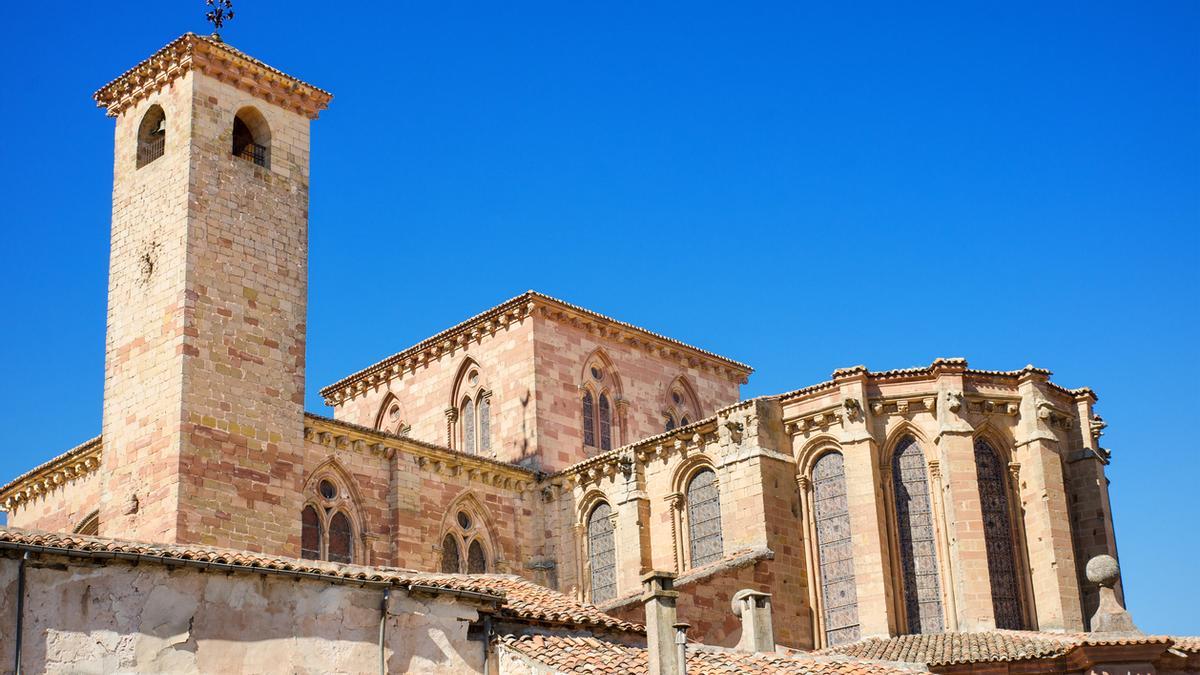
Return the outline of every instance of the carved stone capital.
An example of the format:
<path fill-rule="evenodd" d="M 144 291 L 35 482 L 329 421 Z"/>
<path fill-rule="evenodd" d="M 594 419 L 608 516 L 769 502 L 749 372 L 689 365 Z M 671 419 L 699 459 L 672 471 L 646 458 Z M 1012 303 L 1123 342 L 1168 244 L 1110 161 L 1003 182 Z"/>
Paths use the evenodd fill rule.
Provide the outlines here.
<path fill-rule="evenodd" d="M 812 481 L 807 475 L 796 475 L 796 481 L 798 486 L 801 491 L 806 493 L 812 490 Z"/>

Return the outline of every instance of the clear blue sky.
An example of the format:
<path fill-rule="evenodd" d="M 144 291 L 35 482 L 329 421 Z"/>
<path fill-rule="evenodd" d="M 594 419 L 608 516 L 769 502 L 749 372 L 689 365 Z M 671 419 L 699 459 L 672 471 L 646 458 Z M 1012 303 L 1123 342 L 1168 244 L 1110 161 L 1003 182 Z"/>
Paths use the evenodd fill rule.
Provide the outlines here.
<path fill-rule="evenodd" d="M 336 93 L 332 106 L 313 126 L 308 406 L 323 411 L 316 389 L 503 299 L 534 288 L 746 361 L 758 369 L 743 395 L 773 393 L 820 381 L 836 368 L 860 363 L 879 369 L 926 364 L 938 356 L 963 356 L 980 368 L 1048 367 L 1062 385 L 1095 387 L 1115 458 L 1109 470 L 1129 606 L 1144 630 L 1200 634 L 1198 381 L 1200 225 L 1200 3 L 861 3 L 850 13 L 827 3 L 322 3 L 239 0 L 226 40 L 278 67 Z M 9 391 L 1 417 L 0 481 L 100 432 L 113 122 L 91 103 L 90 93 L 183 31 L 204 31 L 202 1 L 93 3 L 9 3 L 0 50 L 0 196 L 5 247 L 0 248 L 0 373 Z"/>

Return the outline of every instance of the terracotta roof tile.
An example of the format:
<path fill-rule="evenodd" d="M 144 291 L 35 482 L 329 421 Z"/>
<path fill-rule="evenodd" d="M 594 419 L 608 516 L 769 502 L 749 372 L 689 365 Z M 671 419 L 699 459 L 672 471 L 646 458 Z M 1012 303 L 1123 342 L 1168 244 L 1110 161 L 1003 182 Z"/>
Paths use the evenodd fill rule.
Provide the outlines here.
<path fill-rule="evenodd" d="M 840 654 L 854 657 L 927 664 L 933 667 L 972 663 L 1017 661 L 1065 656 L 1080 646 L 1135 645 L 1172 645 L 1185 651 L 1200 649 L 1200 638 L 1171 638 L 1164 636 L 1133 635 L 1129 636 L 1080 633 L 1049 633 L 1026 631 L 995 630 L 969 633 L 952 632 L 937 634 L 903 635 L 891 638 L 872 638 L 817 651 L 823 654 Z"/>
<path fill-rule="evenodd" d="M 0 548 L 13 548 L 73 556 L 126 558 L 169 565 L 189 564 L 240 568 L 248 572 L 273 572 L 323 578 L 333 581 L 388 584 L 421 591 L 477 594 L 479 600 L 496 602 L 500 616 L 523 621 L 636 632 L 645 631 L 640 625 L 609 616 L 592 605 L 575 601 L 567 596 L 516 576 L 488 574 L 484 575 L 454 575 L 427 573 L 391 567 L 351 565 L 266 555 L 247 551 L 200 546 L 152 544 L 78 535 L 69 535 L 0 527 Z"/>
<path fill-rule="evenodd" d="M 919 672 L 920 668 L 899 664 L 887 664 L 857 659 L 794 653 L 751 653 L 697 646 L 688 648 L 687 671 L 690 675 L 726 675 L 736 673 L 760 673 L 764 675 L 880 675 Z M 646 649 L 591 637 L 528 635 L 519 636 L 505 635 L 497 639 L 501 647 L 562 673 L 591 673 L 597 675 L 642 675 L 649 672 Z"/>

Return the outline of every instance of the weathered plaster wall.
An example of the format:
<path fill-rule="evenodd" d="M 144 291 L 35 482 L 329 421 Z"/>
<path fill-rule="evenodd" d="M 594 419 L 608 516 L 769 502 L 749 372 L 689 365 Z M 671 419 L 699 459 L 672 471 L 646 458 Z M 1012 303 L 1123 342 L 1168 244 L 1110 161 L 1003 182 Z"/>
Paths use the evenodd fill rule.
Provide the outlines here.
<path fill-rule="evenodd" d="M 146 672 L 201 673 L 355 673 L 378 671 L 381 589 L 245 573 L 207 573 L 191 567 L 168 568 L 151 562 L 135 566 L 119 562 L 97 564 L 77 559 L 46 558 L 28 564 L 24 613 L 22 665 L 25 672 L 72 673 Z M 466 639 L 468 624 L 478 617 L 474 608 L 446 596 L 409 595 L 394 588 L 388 609 L 385 654 L 388 672 L 462 673 L 482 671 L 482 644 Z M 0 635 L 12 636 L 15 630 L 17 559 L 3 556 L 0 560 Z M 0 640 L 0 668 L 13 664 L 15 640 Z"/>

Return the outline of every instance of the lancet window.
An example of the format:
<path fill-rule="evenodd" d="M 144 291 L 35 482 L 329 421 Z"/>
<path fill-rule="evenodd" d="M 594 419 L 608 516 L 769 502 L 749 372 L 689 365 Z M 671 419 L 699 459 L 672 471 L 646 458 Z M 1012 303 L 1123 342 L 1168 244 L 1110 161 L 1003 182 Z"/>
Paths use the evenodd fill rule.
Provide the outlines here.
<path fill-rule="evenodd" d="M 843 454 L 829 451 L 815 462 L 812 471 L 813 502 L 826 646 L 833 646 L 858 640 L 860 636 L 855 574 L 848 501 Z"/>
<path fill-rule="evenodd" d="M 710 468 L 705 468 L 696 472 L 689 480 L 686 490 L 686 496 L 691 566 L 697 567 L 719 560 L 723 557 L 723 538 L 721 528 L 721 512 L 718 485 L 715 472 Z"/>
<path fill-rule="evenodd" d="M 592 603 L 600 603 L 614 598 L 616 594 L 616 564 L 614 527 L 611 506 L 606 502 L 600 502 L 590 512 L 587 523 L 588 549 L 588 558 L 590 570 L 591 592 Z"/>
<path fill-rule="evenodd" d="M 679 376 L 669 386 L 663 414 L 665 431 L 670 431 L 678 427 L 686 426 L 699 418 L 699 406 L 691 387 L 684 376 Z"/>
<path fill-rule="evenodd" d="M 909 633 L 943 633 L 944 625 L 935 524 L 924 453 L 914 438 L 906 436 L 897 444 L 892 461 L 892 477 L 895 506 L 897 541 L 901 569 L 904 606 Z"/>
<path fill-rule="evenodd" d="M 1005 467 L 996 452 L 986 440 L 980 438 L 974 442 L 974 454 L 982 514 L 991 593 L 996 628 L 1020 630 L 1024 628 L 1021 608 L 1017 561 L 1014 546 L 1012 519 L 1009 502 Z"/>
<path fill-rule="evenodd" d="M 353 562 L 356 555 L 357 528 L 350 514 L 354 510 L 346 482 L 334 472 L 327 472 L 314 481 L 315 488 L 301 514 L 301 558 L 323 560 L 345 563 Z"/>
<path fill-rule="evenodd" d="M 488 572 L 491 565 L 484 530 L 472 508 L 460 508 L 455 513 L 442 540 L 440 570 L 445 573 L 481 574 Z"/>
<path fill-rule="evenodd" d="M 491 424 L 490 413 L 492 392 L 484 387 L 480 368 L 469 360 L 455 388 L 458 398 L 456 406 L 458 425 L 458 446 L 462 451 L 473 454 L 491 454 Z"/>
<path fill-rule="evenodd" d="M 605 451 L 610 450 L 614 447 L 615 427 L 614 410 L 616 403 L 616 377 L 604 359 L 595 356 L 585 370 L 585 381 L 581 386 L 582 390 L 581 401 L 582 424 L 581 433 L 584 446 Z"/>

